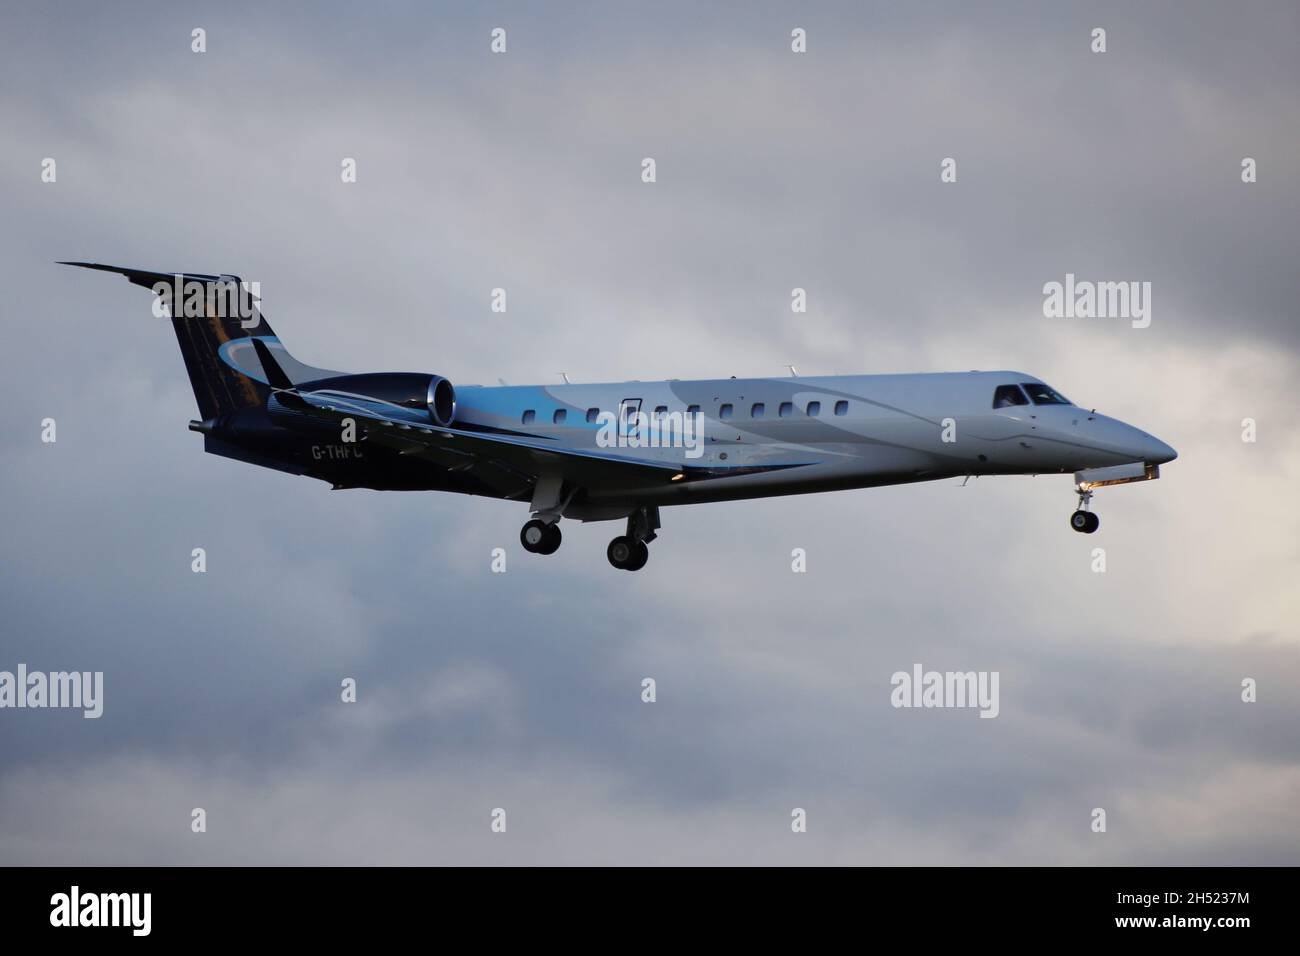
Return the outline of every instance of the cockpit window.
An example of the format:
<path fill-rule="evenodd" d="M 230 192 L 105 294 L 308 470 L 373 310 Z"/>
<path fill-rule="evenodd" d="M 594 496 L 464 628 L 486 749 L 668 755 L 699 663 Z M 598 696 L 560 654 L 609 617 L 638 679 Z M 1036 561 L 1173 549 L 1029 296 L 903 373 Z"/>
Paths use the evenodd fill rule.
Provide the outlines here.
<path fill-rule="evenodd" d="M 993 408 L 1027 405 L 1029 402 L 1019 386 L 1012 384 L 997 386 L 993 399 Z"/>
<path fill-rule="evenodd" d="M 1048 386 L 1042 383 L 1021 383 L 1035 405 L 1072 405 L 1069 400 Z"/>

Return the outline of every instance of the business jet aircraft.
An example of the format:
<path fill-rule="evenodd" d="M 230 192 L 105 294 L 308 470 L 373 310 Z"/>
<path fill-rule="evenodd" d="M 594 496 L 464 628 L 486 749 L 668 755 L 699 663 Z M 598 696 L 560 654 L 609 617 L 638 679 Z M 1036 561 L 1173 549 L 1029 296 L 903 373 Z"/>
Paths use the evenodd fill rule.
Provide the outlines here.
<path fill-rule="evenodd" d="M 626 532 L 610 541 L 606 557 L 616 569 L 637 570 L 645 565 L 662 506 L 754 498 L 988 475 L 1074 473 L 1079 504 L 1069 520 L 1074 531 L 1092 534 L 1100 522 L 1089 506 L 1095 487 L 1158 478 L 1160 465 L 1176 458 L 1175 449 L 1133 426 L 1076 406 L 1037 377 L 1014 371 L 808 377 L 639 382 L 493 387 L 458 385 L 437 374 L 389 372 L 349 374 L 306 366 L 288 353 L 257 310 L 241 318 L 216 307 L 212 289 L 241 285 L 237 276 L 143 271 L 91 263 L 62 263 L 116 273 L 160 295 L 173 288 L 168 310 L 202 417 L 189 427 L 204 435 L 205 452 L 330 482 L 333 488 L 452 491 L 529 502 L 532 516 L 519 535 L 526 551 L 551 555 L 561 544 L 560 518 L 588 521 L 626 519 Z M 181 289 L 203 289 L 201 310 L 182 309 Z"/>

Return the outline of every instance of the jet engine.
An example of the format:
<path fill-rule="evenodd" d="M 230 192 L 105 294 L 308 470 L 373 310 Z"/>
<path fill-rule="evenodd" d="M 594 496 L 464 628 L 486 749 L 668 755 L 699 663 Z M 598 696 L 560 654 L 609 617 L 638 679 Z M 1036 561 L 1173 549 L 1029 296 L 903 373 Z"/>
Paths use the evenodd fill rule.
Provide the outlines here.
<path fill-rule="evenodd" d="M 298 389 L 307 392 L 335 392 L 343 396 L 349 395 L 393 404 L 411 410 L 424 409 L 433 423 L 443 427 L 451 426 L 455 418 L 456 406 L 455 388 L 448 379 L 435 374 L 389 372 L 341 376 L 299 384 Z"/>

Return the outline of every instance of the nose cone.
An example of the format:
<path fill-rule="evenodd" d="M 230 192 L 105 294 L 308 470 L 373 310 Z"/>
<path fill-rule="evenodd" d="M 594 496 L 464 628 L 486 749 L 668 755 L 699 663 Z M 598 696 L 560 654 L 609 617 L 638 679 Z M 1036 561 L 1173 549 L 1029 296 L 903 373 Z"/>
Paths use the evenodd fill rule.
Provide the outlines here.
<path fill-rule="evenodd" d="M 1150 435 L 1144 435 L 1143 450 L 1143 461 L 1158 465 L 1167 463 L 1177 458 L 1177 453 L 1174 448 Z"/>
<path fill-rule="evenodd" d="M 1177 458 L 1177 450 L 1148 433 L 1124 422 L 1093 413 L 1087 416 L 1086 420 L 1076 421 L 1076 435 L 1091 451 L 1089 467 L 1102 467 L 1139 462 L 1154 465 L 1164 464 Z"/>

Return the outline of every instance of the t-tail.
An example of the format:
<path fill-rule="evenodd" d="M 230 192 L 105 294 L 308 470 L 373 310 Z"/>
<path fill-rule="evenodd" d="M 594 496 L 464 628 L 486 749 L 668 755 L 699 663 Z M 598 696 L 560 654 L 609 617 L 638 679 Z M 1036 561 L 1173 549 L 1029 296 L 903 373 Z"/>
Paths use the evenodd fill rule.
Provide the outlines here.
<path fill-rule="evenodd" d="M 336 373 L 303 365 L 288 354 L 263 316 L 251 290 L 238 276 L 146 271 L 86 262 L 61 262 L 63 264 L 120 274 L 134 284 L 153 290 L 161 303 L 155 303 L 155 313 L 170 317 L 197 402 L 200 416 L 206 422 L 215 421 L 244 409 L 264 406 L 272 390 L 255 343 L 259 343 L 276 357 L 277 363 L 293 381 L 304 381 Z"/>

